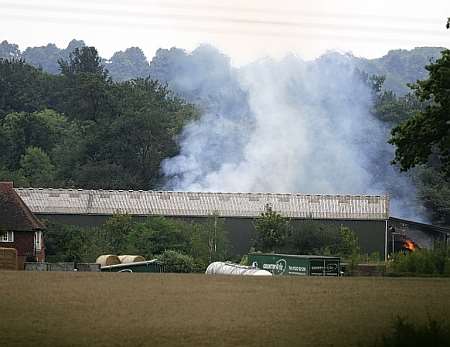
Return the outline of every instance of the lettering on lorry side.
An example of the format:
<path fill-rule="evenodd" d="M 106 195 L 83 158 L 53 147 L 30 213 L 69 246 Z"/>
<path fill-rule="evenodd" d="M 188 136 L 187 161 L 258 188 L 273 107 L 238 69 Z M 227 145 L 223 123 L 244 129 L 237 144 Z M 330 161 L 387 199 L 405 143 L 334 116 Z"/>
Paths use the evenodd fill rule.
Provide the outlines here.
<path fill-rule="evenodd" d="M 306 272 L 306 267 L 298 266 L 290 266 L 288 267 L 289 271 L 305 272 Z"/>
<path fill-rule="evenodd" d="M 286 260 L 284 259 L 278 259 L 275 264 L 266 264 L 268 263 L 263 264 L 263 269 L 266 270 L 270 271 L 274 274 L 281 274 L 285 272 L 286 266 Z"/>

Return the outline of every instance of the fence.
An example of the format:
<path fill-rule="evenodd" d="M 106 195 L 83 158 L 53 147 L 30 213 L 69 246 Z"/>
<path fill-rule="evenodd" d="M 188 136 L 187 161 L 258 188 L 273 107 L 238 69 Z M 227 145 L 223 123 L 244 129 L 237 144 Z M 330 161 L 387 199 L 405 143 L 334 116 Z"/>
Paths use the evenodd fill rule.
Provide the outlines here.
<path fill-rule="evenodd" d="M 85 263 L 63 262 L 54 263 L 38 262 L 25 262 L 25 271 L 54 271 L 71 272 L 75 271 L 84 272 L 100 272 L 100 265 L 95 263 Z"/>

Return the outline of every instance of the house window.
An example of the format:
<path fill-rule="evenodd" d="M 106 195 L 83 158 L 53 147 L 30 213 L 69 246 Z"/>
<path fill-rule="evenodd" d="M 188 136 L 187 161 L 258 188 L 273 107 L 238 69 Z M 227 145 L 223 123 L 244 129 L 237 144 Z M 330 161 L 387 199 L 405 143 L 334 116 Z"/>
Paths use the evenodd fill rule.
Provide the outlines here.
<path fill-rule="evenodd" d="M 14 242 L 14 232 L 10 231 L 6 231 L 8 232 L 0 232 L 0 242 Z"/>
<path fill-rule="evenodd" d="M 42 237 L 42 233 L 41 231 L 37 231 L 36 233 L 35 231 L 34 238 L 35 250 L 40 252 L 42 244 L 41 243 Z"/>

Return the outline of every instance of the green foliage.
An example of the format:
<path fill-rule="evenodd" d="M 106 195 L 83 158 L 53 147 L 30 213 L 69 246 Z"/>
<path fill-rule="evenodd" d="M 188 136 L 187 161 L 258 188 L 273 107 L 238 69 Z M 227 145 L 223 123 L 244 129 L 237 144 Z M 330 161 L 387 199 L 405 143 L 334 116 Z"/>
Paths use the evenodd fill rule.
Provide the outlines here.
<path fill-rule="evenodd" d="M 401 253 L 395 256 L 392 263 L 390 265 L 391 272 L 400 273 L 431 275 L 450 275 L 450 247 L 442 244 L 436 244 L 433 250 L 423 249 L 418 249 L 413 252 L 407 253 Z"/>
<path fill-rule="evenodd" d="M 55 169 L 48 156 L 43 150 L 37 147 L 28 147 L 25 152 L 20 161 L 20 168 L 19 172 L 27 181 L 31 186 L 40 187 L 47 187 L 51 185 L 55 176 Z"/>
<path fill-rule="evenodd" d="M 424 164 L 430 161 L 430 155 L 434 154 L 436 159 L 439 161 L 440 171 L 445 174 L 447 180 L 450 176 L 450 94 L 447 92 L 450 87 L 450 50 L 446 50 L 442 52 L 442 57 L 435 62 L 430 64 L 426 68 L 429 72 L 429 78 L 418 82 L 411 86 L 420 100 L 429 102 L 429 105 L 423 111 L 416 114 L 392 130 L 392 136 L 389 142 L 396 146 L 395 158 L 395 162 L 399 164 L 402 170 L 408 170 L 419 164 Z"/>
<path fill-rule="evenodd" d="M 270 206 L 266 206 L 266 211 L 262 213 L 260 218 L 255 221 L 255 228 L 257 233 L 255 245 L 256 248 L 264 252 L 279 252 L 285 244 L 286 240 L 290 233 L 290 223 L 289 219 L 283 217 L 278 213 L 272 210 Z"/>
<path fill-rule="evenodd" d="M 90 47 L 84 46 L 76 49 L 71 53 L 70 53 L 68 61 L 63 60 L 59 60 L 58 62 L 60 66 L 61 72 L 63 75 L 70 76 L 82 74 L 89 74 L 106 76 L 106 72 L 102 64 L 102 62 L 95 47 Z"/>
<path fill-rule="evenodd" d="M 450 226 L 450 180 L 447 179 L 444 174 L 437 169 L 431 166 L 421 166 L 416 171 L 416 182 L 418 189 L 418 195 L 423 203 L 430 213 L 433 224 L 448 226 Z"/>
<path fill-rule="evenodd" d="M 244 255 L 241 259 L 239 263 L 240 265 L 249 266 L 250 264 L 249 260 L 248 255 Z"/>
<path fill-rule="evenodd" d="M 191 224 L 191 248 L 190 253 L 202 264 L 207 265 L 214 261 L 222 261 L 228 258 L 230 254 L 229 253 L 230 245 L 228 240 L 228 236 L 224 227 L 223 221 L 216 215 L 211 215 L 205 222 L 196 224 Z"/>
<path fill-rule="evenodd" d="M 95 261 L 95 255 L 91 255 L 90 249 L 93 245 L 93 239 L 94 233 L 91 233 L 91 230 L 69 225 L 63 225 L 54 223 L 46 222 L 47 228 L 44 233 L 46 252 L 47 257 L 55 261 L 73 261 L 77 262 L 82 261 Z"/>
<path fill-rule="evenodd" d="M 108 70 L 113 78 L 118 81 L 124 81 L 133 79 L 138 78 L 143 78 L 148 77 L 150 73 L 149 69 L 150 67 L 148 62 L 143 52 L 140 48 L 136 47 L 132 47 L 123 51 L 117 52 L 111 57 L 110 61 L 107 65 Z"/>
<path fill-rule="evenodd" d="M 392 331 L 390 334 L 384 336 L 373 345 L 376 347 L 426 347 L 430 346 L 437 347 L 445 347 L 450 346 L 450 325 L 446 322 L 439 321 L 429 318 L 427 324 L 414 324 L 401 317 L 397 317 L 394 323 Z"/>
<path fill-rule="evenodd" d="M 60 59 L 67 60 L 70 54 L 77 48 L 83 47 L 85 45 L 83 41 L 71 40 L 68 45 L 66 49 L 59 49 L 54 43 L 50 43 L 45 46 L 35 47 L 29 47 L 21 54 L 21 58 L 25 60 L 29 64 L 46 72 L 53 74 L 57 74 L 61 71 L 58 62 Z"/>
<path fill-rule="evenodd" d="M 356 254 L 359 254 L 360 250 L 358 243 L 358 239 L 354 233 L 348 227 L 344 227 L 342 225 L 339 231 L 341 242 L 340 253 L 344 256 L 348 256 L 346 257 L 352 256 Z"/>
<path fill-rule="evenodd" d="M 131 233 L 129 234 L 128 241 L 129 248 L 136 253 L 149 257 L 153 255 L 161 254 L 168 249 L 185 253 L 189 251 L 191 243 L 191 229 L 189 224 L 175 221 L 162 217 L 149 217 L 142 223 L 136 223 Z"/>
<path fill-rule="evenodd" d="M 359 261 L 360 257 L 360 249 L 357 236 L 349 228 L 341 226 L 339 231 L 341 243 L 340 241 L 340 247 L 339 252 L 341 256 L 345 259 L 349 261 L 349 272 L 352 273 L 355 269 Z"/>
<path fill-rule="evenodd" d="M 1 177 L 14 178 L 17 185 L 33 185 L 19 172 L 21 159 L 28 147 L 38 147 L 48 155 L 55 172 L 47 186 L 75 186 L 80 188 L 111 189 L 153 189 L 161 183 L 160 163 L 163 159 L 178 154 L 176 138 L 187 121 L 196 117 L 198 113 L 194 107 L 173 96 L 170 90 L 156 81 L 145 79 L 116 83 L 111 81 L 94 47 L 84 47 L 74 51 L 68 61 L 60 60 L 63 75 L 51 76 L 20 61 L 14 60 L 0 60 L 0 138 L 0 173 Z"/>
<path fill-rule="evenodd" d="M 438 47 L 419 47 L 411 50 L 400 49 L 392 50 L 382 57 L 374 59 L 354 58 L 357 67 L 371 75 L 385 76 L 385 81 L 383 84 L 383 90 L 392 90 L 395 94 L 402 96 L 410 92 L 406 84 L 412 83 L 418 80 L 426 79 L 428 75 L 427 70 L 423 67 L 432 60 L 439 58 L 443 49 Z"/>
<path fill-rule="evenodd" d="M 26 178 L 21 175 L 19 171 L 11 171 L 3 167 L 0 167 L 0 181 L 9 181 L 13 182 L 17 186 L 27 186 L 28 182 Z"/>
<path fill-rule="evenodd" d="M 45 233 L 46 253 L 53 261 L 80 261 L 93 262 L 100 254 L 132 254 L 141 255 L 148 259 L 163 255 L 167 256 L 170 264 L 173 259 L 181 259 L 180 267 L 176 272 L 183 272 L 188 268 L 192 271 L 203 271 L 210 261 L 225 260 L 229 252 L 229 244 L 220 222 L 216 223 L 216 229 L 211 229 L 210 221 L 196 224 L 173 220 L 162 217 L 149 217 L 142 221 L 135 220 L 129 215 L 116 214 L 107 220 L 102 226 L 95 228 L 85 228 L 49 223 Z M 216 238 L 215 248 L 211 249 L 211 234 Z"/>
<path fill-rule="evenodd" d="M 127 252 L 123 252 L 127 249 L 128 243 L 128 239 L 129 235 L 133 232 L 134 223 L 131 216 L 129 215 L 116 214 L 109 218 L 106 222 L 101 229 L 105 243 L 106 243 L 107 251 L 104 253 L 122 254 Z"/>
<path fill-rule="evenodd" d="M 431 218 L 432 224 L 445 225 L 450 225 L 450 182 L 442 170 L 442 165 L 437 155 L 432 153 L 426 165 L 420 165 L 408 173 L 413 180 L 417 188 L 417 195 L 423 204 Z M 433 103 L 432 97 L 428 100 L 421 100 L 417 94 L 408 94 L 399 97 L 390 91 L 383 91 L 379 84 L 384 81 L 376 76 L 369 77 L 365 74 L 365 79 L 370 86 L 372 81 L 373 96 L 374 102 L 372 112 L 375 117 L 391 126 L 399 128 L 409 120 L 426 111 Z M 391 193 L 395 194 L 396 187 L 392 185 L 389 189 Z"/>
<path fill-rule="evenodd" d="M 22 60 L 12 60 L 0 59 L 0 122 L 8 113 L 17 112 L 33 112 L 44 108 L 48 98 L 45 92 L 48 88 L 48 82 L 54 79 L 50 76 L 27 64 Z"/>
<path fill-rule="evenodd" d="M 256 236 L 255 249 L 262 252 L 273 252 L 295 254 L 310 254 L 331 255 L 340 256 L 349 261 L 351 269 L 355 267 L 360 258 L 360 249 L 358 239 L 352 230 L 346 227 L 341 226 L 340 229 L 332 225 L 328 225 L 315 221 L 305 221 L 299 226 L 294 228 L 290 223 L 289 219 L 282 216 L 271 209 L 269 207 L 266 212 L 262 213 L 261 217 L 255 221 Z"/>
<path fill-rule="evenodd" d="M 170 250 L 165 250 L 159 257 L 158 255 L 158 259 L 164 264 L 166 272 L 187 273 L 194 272 L 195 266 L 194 260 L 191 256 L 182 254 L 176 251 Z"/>
<path fill-rule="evenodd" d="M 5 40 L 0 43 L 0 58 L 5 59 L 19 59 L 21 54 L 19 48 L 17 44 L 11 44 L 6 40 Z"/>
<path fill-rule="evenodd" d="M 426 103 L 420 101 L 416 95 L 410 93 L 399 97 L 391 91 L 383 91 L 378 93 L 375 100 L 373 108 L 373 112 L 376 117 L 382 121 L 390 123 L 392 125 L 396 126 L 400 123 L 405 121 L 416 115 L 416 113 L 425 109 Z"/>
<path fill-rule="evenodd" d="M 312 254 L 335 255 L 339 252 L 340 242 L 338 229 L 336 227 L 330 226 L 314 221 L 306 221 L 298 227 L 291 230 L 290 235 L 287 240 L 284 250 L 285 252 L 295 254 Z"/>
<path fill-rule="evenodd" d="M 3 120 L 0 120 L 0 134 L 2 135 L 0 141 L 5 150 L 0 155 L 0 159 L 4 166 L 10 169 L 14 170 L 18 168 L 20 163 L 20 158 L 24 155 L 27 148 L 32 147 L 38 147 L 49 154 L 54 146 L 62 140 L 66 129 L 69 125 L 65 117 L 51 110 L 46 110 L 30 113 L 21 112 L 8 114 Z"/>

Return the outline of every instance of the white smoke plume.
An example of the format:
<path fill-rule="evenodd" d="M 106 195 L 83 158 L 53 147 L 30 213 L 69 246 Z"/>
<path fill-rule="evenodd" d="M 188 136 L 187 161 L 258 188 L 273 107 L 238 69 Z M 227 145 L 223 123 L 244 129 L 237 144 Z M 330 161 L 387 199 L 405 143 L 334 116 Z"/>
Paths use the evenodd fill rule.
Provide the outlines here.
<path fill-rule="evenodd" d="M 180 139 L 180 155 L 163 161 L 163 171 L 168 179 L 166 189 L 190 191 L 245 192 L 293 192 L 317 194 L 391 194 L 393 214 L 399 217 L 421 220 L 413 185 L 408 177 L 398 173 L 390 164 L 394 150 L 386 143 L 390 130 L 371 114 L 372 96 L 371 90 L 354 67 L 351 56 L 339 54 L 328 54 L 312 62 L 306 62 L 294 56 L 287 57 L 281 61 L 262 60 L 236 70 L 231 68 L 227 59 L 211 48 L 201 47 L 190 55 L 185 55 L 183 69 L 179 69 L 179 75 L 167 80 L 169 84 L 181 94 L 201 105 L 205 111 L 200 119 L 186 126 Z M 207 68 L 203 71 L 196 65 L 194 84 L 186 85 L 193 65 L 200 55 L 209 62 L 206 66 L 214 66 L 213 71 L 221 71 L 220 78 L 216 81 Z"/>

